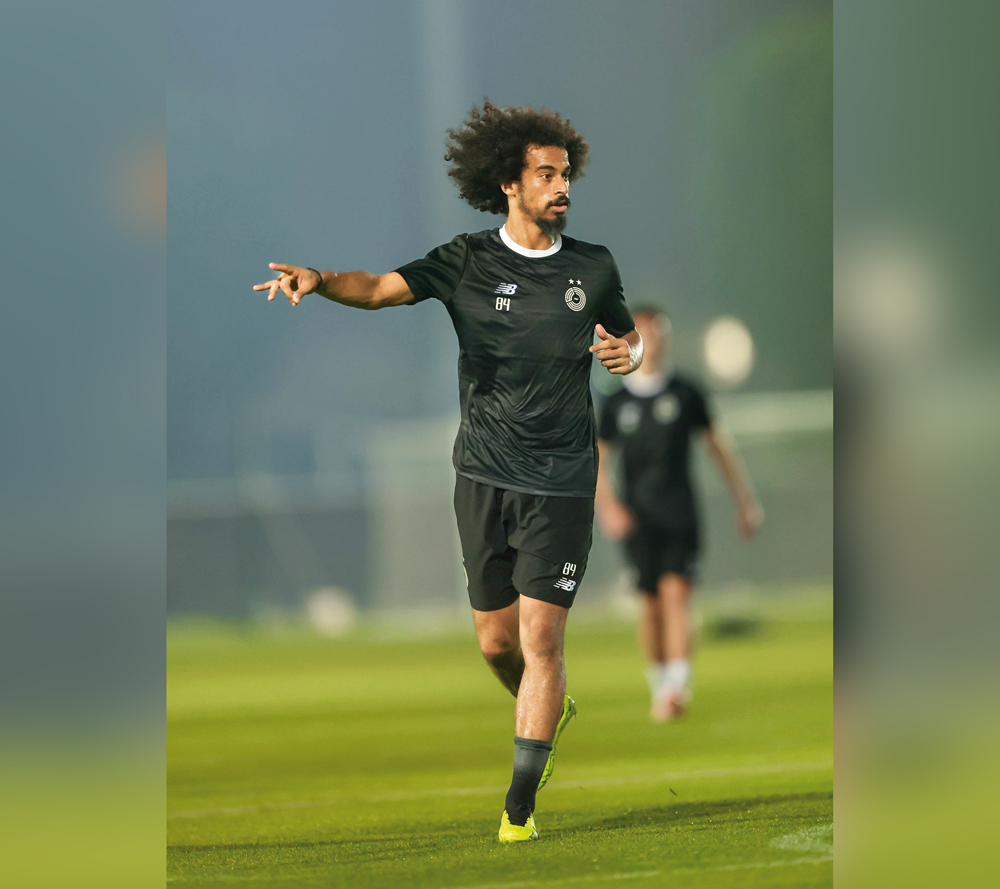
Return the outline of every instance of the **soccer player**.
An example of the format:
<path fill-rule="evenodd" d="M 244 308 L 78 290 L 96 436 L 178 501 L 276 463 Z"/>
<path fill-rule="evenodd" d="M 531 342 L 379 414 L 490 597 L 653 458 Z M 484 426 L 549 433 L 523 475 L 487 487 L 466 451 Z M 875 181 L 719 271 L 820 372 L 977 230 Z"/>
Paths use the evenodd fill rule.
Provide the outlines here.
<path fill-rule="evenodd" d="M 601 413 L 599 440 L 600 465 L 596 503 L 601 529 L 609 539 L 625 541 L 627 557 L 637 571 L 641 605 L 639 628 L 640 645 L 647 659 L 653 721 L 664 722 L 682 715 L 691 697 L 691 636 L 689 606 L 699 550 L 698 508 L 690 474 L 691 440 L 702 437 L 734 499 L 738 533 L 747 540 L 754 536 L 764 516 L 734 446 L 712 421 L 705 396 L 694 382 L 669 368 L 670 322 L 660 309 L 641 307 L 633 315 L 645 346 L 645 360 L 639 372 L 624 379 L 624 388 L 607 398 Z M 622 499 L 616 496 L 609 465 L 617 450 L 622 453 Z"/>
<path fill-rule="evenodd" d="M 387 275 L 319 270 L 271 262 L 276 278 L 254 287 L 273 300 L 280 290 L 294 307 L 310 292 L 346 306 L 372 310 L 439 299 L 449 312 L 458 337 L 461 421 L 452 457 L 457 476 L 454 501 L 476 632 L 481 652 L 500 682 L 516 699 L 513 774 L 498 835 L 505 842 L 535 839 L 535 794 L 551 774 L 557 740 L 577 708 L 565 691 L 564 634 L 567 616 L 585 574 L 591 544 L 598 459 L 589 377 L 593 356 L 612 374 L 627 375 L 642 363 L 642 342 L 625 302 L 619 271 L 608 249 L 562 236 L 570 206 L 569 187 L 582 176 L 589 146 L 566 119 L 546 110 L 496 106 L 487 100 L 450 136 L 445 159 L 462 198 L 477 209 L 507 216 L 501 227 L 461 236 Z"/>

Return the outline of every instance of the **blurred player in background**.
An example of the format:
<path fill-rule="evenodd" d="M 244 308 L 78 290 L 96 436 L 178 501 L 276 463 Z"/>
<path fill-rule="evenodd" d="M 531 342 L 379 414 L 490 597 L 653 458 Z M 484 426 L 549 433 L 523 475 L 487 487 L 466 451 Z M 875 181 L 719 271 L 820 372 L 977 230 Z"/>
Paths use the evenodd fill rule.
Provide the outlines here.
<path fill-rule="evenodd" d="M 623 379 L 624 388 L 605 399 L 599 427 L 600 465 L 596 501 L 597 514 L 604 535 L 613 540 L 624 541 L 628 559 L 637 571 L 641 606 L 639 630 L 640 645 L 647 659 L 652 718 L 661 723 L 682 715 L 691 697 L 692 636 L 689 605 L 700 548 L 699 515 L 690 469 L 691 441 L 702 437 L 734 499 L 738 533 L 745 539 L 753 538 L 764 516 L 733 443 L 714 425 L 705 396 L 695 383 L 672 369 L 667 360 L 670 344 L 670 321 L 660 309 L 643 307 L 634 312 L 634 320 L 645 346 L 645 358 L 639 372 Z M 611 478 L 611 461 L 621 455 L 621 498 L 617 494 Z"/>
<path fill-rule="evenodd" d="M 458 336 L 461 422 L 452 457 L 457 476 L 454 501 L 474 621 L 481 652 L 498 679 L 516 698 L 514 770 L 501 821 L 499 840 L 513 842 L 537 838 L 533 815 L 536 791 L 549 779 L 559 735 L 576 712 L 575 702 L 565 693 L 564 635 L 567 616 L 585 572 L 592 539 L 597 462 L 595 424 L 589 385 L 591 362 L 595 356 L 612 374 L 627 375 L 642 363 L 642 342 L 627 307 L 617 266 L 608 249 L 562 236 L 571 202 L 567 194 L 587 163 L 588 145 L 566 120 L 550 111 L 496 106 L 487 100 L 450 138 L 446 159 L 462 197 L 475 208 L 508 217 L 502 227 L 459 237 L 387 275 L 329 271 L 272 263 L 279 276 L 254 288 L 269 291 L 269 301 L 281 290 L 294 306 L 310 292 L 347 306 L 373 310 L 438 298 L 447 308 Z M 352 341 L 339 347 L 358 350 Z"/>

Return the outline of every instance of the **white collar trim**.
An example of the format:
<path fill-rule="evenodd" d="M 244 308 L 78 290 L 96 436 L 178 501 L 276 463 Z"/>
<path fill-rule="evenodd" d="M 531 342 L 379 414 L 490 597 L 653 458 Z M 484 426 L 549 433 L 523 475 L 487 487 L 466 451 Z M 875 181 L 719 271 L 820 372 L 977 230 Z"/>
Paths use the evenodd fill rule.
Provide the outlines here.
<path fill-rule="evenodd" d="M 499 228 L 499 234 L 501 239 L 506 246 L 513 251 L 523 256 L 531 258 L 541 258 L 553 255 L 561 249 L 562 243 L 561 235 L 557 235 L 551 247 L 541 250 L 526 248 L 515 242 L 508 233 L 504 225 Z"/>

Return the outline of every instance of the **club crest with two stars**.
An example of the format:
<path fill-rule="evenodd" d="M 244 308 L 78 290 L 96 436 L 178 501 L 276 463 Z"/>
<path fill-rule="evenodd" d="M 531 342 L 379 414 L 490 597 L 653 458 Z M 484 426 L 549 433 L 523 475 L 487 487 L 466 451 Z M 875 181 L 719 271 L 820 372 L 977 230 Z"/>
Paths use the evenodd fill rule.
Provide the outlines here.
<path fill-rule="evenodd" d="M 586 295 L 580 286 L 570 286 L 564 296 L 567 305 L 572 311 L 579 312 L 586 306 Z M 571 278 L 569 281 L 570 285 L 578 285 L 582 284 L 582 280 L 575 280 Z"/>

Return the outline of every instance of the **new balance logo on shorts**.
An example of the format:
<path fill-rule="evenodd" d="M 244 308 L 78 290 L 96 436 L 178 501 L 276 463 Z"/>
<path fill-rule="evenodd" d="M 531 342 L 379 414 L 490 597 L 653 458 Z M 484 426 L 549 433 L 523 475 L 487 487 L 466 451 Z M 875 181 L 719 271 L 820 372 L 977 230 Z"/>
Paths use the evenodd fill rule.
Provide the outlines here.
<path fill-rule="evenodd" d="M 511 295 L 515 294 L 518 285 L 509 283 L 500 283 L 497 287 L 494 292 L 500 294 L 507 295 Z"/>
<path fill-rule="evenodd" d="M 553 586 L 556 588 L 569 592 L 573 592 L 578 581 L 570 579 L 570 575 L 575 575 L 577 564 L 568 562 L 564 564 L 562 572 L 564 576 L 559 579 Z"/>

